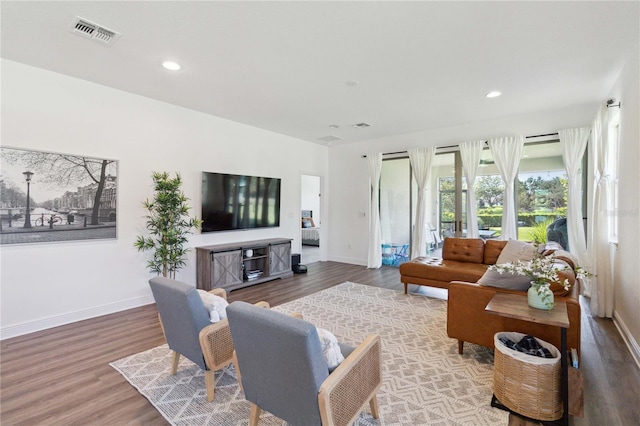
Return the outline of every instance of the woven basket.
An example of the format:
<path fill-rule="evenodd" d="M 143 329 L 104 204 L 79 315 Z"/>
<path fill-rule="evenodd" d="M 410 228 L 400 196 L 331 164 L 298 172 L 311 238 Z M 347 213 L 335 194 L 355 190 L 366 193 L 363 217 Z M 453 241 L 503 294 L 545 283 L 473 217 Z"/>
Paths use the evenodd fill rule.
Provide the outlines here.
<path fill-rule="evenodd" d="M 501 404 L 515 412 L 527 417 L 543 421 L 557 420 L 562 417 L 563 411 L 561 396 L 561 375 L 560 352 L 556 347 L 547 342 L 537 339 L 539 343 L 553 354 L 554 358 L 544 358 L 530 355 L 510 349 L 499 340 L 500 337 L 505 337 L 515 342 L 520 341 L 525 335 L 521 333 L 511 332 L 501 332 L 494 335 L 495 352 L 494 357 L 494 394 Z"/>

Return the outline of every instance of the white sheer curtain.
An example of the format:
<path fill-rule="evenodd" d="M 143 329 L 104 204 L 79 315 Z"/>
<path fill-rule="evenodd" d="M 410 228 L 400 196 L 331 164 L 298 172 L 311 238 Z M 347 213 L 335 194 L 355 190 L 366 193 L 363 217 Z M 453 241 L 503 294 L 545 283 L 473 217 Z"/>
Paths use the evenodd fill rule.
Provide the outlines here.
<path fill-rule="evenodd" d="M 608 150 L 608 109 L 604 105 L 598 113 L 593 124 L 591 152 L 594 164 L 594 190 L 589 233 L 590 263 L 590 270 L 595 276 L 588 279 L 588 285 L 584 294 L 591 297 L 590 308 L 592 314 L 601 317 L 613 317 L 613 266 L 610 255 L 609 232 L 610 204 L 609 191 Z"/>
<path fill-rule="evenodd" d="M 460 151 L 464 173 L 467 184 L 466 208 L 467 210 L 467 238 L 478 238 L 479 234 L 476 207 L 476 202 L 474 190 L 474 185 L 482 151 L 484 145 L 484 141 L 473 141 L 460 144 Z"/>
<path fill-rule="evenodd" d="M 514 184 L 522 154 L 524 139 L 523 135 L 514 137 L 506 137 L 488 140 L 489 145 L 492 156 L 505 185 L 505 191 L 503 199 L 502 228 L 501 240 L 518 239 L 516 223 L 517 217 L 515 209 L 514 192 Z"/>
<path fill-rule="evenodd" d="M 418 147 L 408 151 L 413 174 L 418 186 L 418 194 L 415 224 L 413 228 L 413 233 L 411 254 L 411 258 L 422 256 L 426 256 L 427 252 L 426 248 L 427 238 L 426 221 L 427 193 L 427 187 L 431 172 L 431 166 L 436 151 L 435 147 Z"/>
<path fill-rule="evenodd" d="M 379 200 L 379 193 L 382 162 L 382 153 L 377 153 L 367 156 L 368 172 L 370 180 L 371 198 L 370 208 L 368 261 L 367 268 L 380 268 L 382 264 L 381 229 L 380 225 Z"/>
<path fill-rule="evenodd" d="M 589 128 L 578 128 L 574 129 L 567 129 L 558 131 L 563 156 L 563 160 L 568 177 L 568 194 L 567 217 L 567 224 L 569 251 L 577 257 L 581 266 L 587 267 L 588 260 L 587 257 L 585 236 L 582 211 L 582 195 L 581 169 L 582 161 L 591 129 Z"/>

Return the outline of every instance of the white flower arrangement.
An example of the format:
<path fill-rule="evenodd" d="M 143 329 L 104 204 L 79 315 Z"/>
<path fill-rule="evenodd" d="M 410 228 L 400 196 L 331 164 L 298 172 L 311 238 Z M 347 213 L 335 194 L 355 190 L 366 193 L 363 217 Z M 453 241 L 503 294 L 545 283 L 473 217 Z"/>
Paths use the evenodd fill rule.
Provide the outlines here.
<path fill-rule="evenodd" d="M 550 289 L 550 283 L 555 282 L 563 286 L 565 290 L 569 290 L 570 284 L 568 279 L 561 280 L 558 273 L 562 271 L 572 270 L 570 266 L 558 267 L 554 253 L 546 256 L 542 255 L 541 251 L 538 249 L 534 258 L 530 261 L 523 261 L 517 260 L 514 262 L 496 265 L 492 265 L 487 269 L 497 272 L 501 274 L 508 273 L 527 276 L 530 280 L 531 286 L 537 293 L 549 310 L 554 306 L 553 298 L 553 293 Z M 576 279 L 581 279 L 594 275 L 579 266 L 573 269 Z"/>

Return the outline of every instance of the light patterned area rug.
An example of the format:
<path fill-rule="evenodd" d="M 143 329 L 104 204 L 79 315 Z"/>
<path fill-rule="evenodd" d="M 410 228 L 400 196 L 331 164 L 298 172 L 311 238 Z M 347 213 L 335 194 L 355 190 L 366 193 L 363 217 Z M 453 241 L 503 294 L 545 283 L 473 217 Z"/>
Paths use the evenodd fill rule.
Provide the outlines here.
<path fill-rule="evenodd" d="M 508 425 L 508 413 L 490 406 L 493 377 L 493 351 L 468 343 L 464 355 L 457 354 L 457 342 L 446 335 L 446 301 L 418 295 L 405 295 L 401 292 L 347 282 L 337 286 L 273 308 L 284 313 L 301 312 L 306 320 L 333 332 L 341 341 L 355 346 L 369 334 L 376 333 L 381 336 L 383 355 L 383 384 L 377 396 L 380 410 L 380 420 L 372 419 L 367 406 L 356 422 L 358 426 L 387 425 Z M 115 361 L 110 365 L 117 370 L 156 407 L 172 425 L 248 425 L 249 405 L 237 383 L 233 365 L 216 373 L 215 400 L 207 403 L 203 372 L 183 356 L 177 375 L 169 376 L 171 357 L 167 345 L 159 347 Z M 259 425 L 283 425 L 282 421 L 263 411 Z"/>

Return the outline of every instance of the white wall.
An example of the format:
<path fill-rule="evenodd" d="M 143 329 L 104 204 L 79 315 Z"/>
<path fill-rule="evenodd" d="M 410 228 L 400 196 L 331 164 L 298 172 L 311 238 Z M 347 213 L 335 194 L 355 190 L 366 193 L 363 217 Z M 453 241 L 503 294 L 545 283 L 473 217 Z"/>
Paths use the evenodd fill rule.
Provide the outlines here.
<path fill-rule="evenodd" d="M 640 294 L 640 251 L 638 247 L 640 240 L 640 174 L 638 165 L 640 164 L 640 70 L 637 50 L 635 56 L 629 59 L 609 96 L 621 101 L 620 115 L 619 176 L 619 209 L 618 213 L 619 227 L 619 242 L 615 267 L 614 286 L 614 317 L 617 325 L 622 331 L 640 366 Z"/>
<path fill-rule="evenodd" d="M 136 236 L 144 232 L 144 211 L 140 202 L 152 196 L 151 171 L 180 171 L 184 181 L 184 191 L 191 200 L 194 214 L 200 215 L 201 171 L 282 177 L 281 224 L 279 228 L 193 235 L 189 243 L 193 246 L 275 237 L 293 238 L 293 252 L 300 249 L 300 170 L 293 158 L 304 158 L 304 172 L 326 176 L 328 156 L 326 147 L 244 125 L 14 62 L 2 60 L 2 145 L 119 160 L 118 177 L 118 238 L 113 240 L 1 246 L 1 338 L 5 338 L 153 302 L 147 282 L 153 275 L 145 270 L 146 255 L 137 252 L 132 245 Z M 196 284 L 195 253 L 192 249 L 185 268 L 177 275 L 179 279 Z"/>

